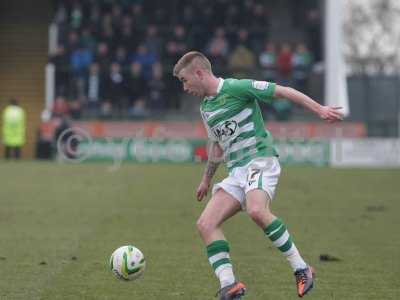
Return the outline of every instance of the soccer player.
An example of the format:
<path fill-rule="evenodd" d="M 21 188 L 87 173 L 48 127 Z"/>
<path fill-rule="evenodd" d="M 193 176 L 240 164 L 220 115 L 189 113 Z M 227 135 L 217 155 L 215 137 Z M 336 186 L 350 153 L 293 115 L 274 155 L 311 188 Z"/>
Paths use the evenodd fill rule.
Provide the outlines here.
<path fill-rule="evenodd" d="M 230 247 L 221 229 L 222 223 L 243 209 L 287 259 L 295 275 L 298 296 L 302 297 L 313 288 L 314 270 L 303 259 L 295 245 L 283 220 L 272 214 L 270 207 L 280 175 L 280 168 L 277 151 L 274 147 L 271 135 L 265 128 L 258 101 L 269 102 L 275 98 L 280 99 L 284 98 L 305 107 L 326 121 L 331 122 L 342 120 L 342 114 L 339 107 L 322 106 L 297 90 L 264 81 L 229 79 L 218 78 L 213 73 L 209 60 L 201 52 L 191 51 L 181 57 L 174 67 L 173 73 L 183 84 L 184 91 L 193 95 L 204 98 L 200 110 L 211 143 L 208 160 L 205 171 L 197 191 L 197 198 L 200 202 L 207 194 L 213 176 L 217 169 L 222 157 L 229 171 L 229 176 L 213 186 L 212 196 L 197 222 L 197 227 L 201 237 L 205 243 L 209 262 L 220 282 L 220 289 L 217 294 L 220 300 L 239 299 L 244 295 L 246 288 L 244 284 L 236 280 L 229 254 Z"/>

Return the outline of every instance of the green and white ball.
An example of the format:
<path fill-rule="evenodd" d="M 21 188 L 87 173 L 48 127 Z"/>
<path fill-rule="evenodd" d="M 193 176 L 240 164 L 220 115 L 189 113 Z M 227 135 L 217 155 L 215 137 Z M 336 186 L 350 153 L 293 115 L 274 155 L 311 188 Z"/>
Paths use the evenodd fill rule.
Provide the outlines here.
<path fill-rule="evenodd" d="M 133 280 L 138 278 L 144 274 L 146 262 L 143 253 L 137 248 L 133 246 L 129 245 L 127 246 L 123 246 L 115 250 L 112 254 L 110 260 L 110 268 L 116 277 L 123 280 Z"/>

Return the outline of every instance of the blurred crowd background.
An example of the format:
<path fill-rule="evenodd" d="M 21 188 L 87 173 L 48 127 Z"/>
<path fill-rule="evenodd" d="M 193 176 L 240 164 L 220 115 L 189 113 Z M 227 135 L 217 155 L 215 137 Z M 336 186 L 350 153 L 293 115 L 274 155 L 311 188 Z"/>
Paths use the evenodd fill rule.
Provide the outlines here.
<path fill-rule="evenodd" d="M 57 47 L 49 54 L 49 61 L 53 63 L 56 71 L 55 100 L 52 109 L 52 116 L 68 116 L 74 119 L 129 119 L 164 118 L 169 112 L 181 114 L 196 110 L 199 102 L 186 100 L 191 97 L 183 95 L 179 81 L 172 76 L 172 67 L 182 54 L 191 50 L 203 51 L 210 59 L 216 75 L 224 77 L 252 78 L 277 82 L 284 85 L 290 85 L 306 93 L 316 94 L 313 84 L 322 72 L 321 10 L 319 1 L 259 0 L 200 0 L 195 2 L 182 0 L 161 1 L 115 0 L 57 0 L 53 23 L 58 27 Z M 263 108 L 275 119 L 286 120 L 291 118 L 291 103 L 280 101 L 272 106 Z"/>

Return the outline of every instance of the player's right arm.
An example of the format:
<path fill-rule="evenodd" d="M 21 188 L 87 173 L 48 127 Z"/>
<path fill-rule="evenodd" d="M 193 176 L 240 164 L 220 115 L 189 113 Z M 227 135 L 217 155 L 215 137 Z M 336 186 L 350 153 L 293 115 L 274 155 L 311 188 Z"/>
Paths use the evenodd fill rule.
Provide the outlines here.
<path fill-rule="evenodd" d="M 317 115 L 322 119 L 330 123 L 343 120 L 343 114 L 341 111 L 342 107 L 337 107 L 325 106 L 321 105 L 306 95 L 297 90 L 290 87 L 286 87 L 277 85 L 275 90 L 274 97 L 282 99 L 287 99 L 302 106 L 306 108 Z"/>
<path fill-rule="evenodd" d="M 197 190 L 197 197 L 198 201 L 202 201 L 203 197 L 207 195 L 212 179 L 216 172 L 223 156 L 223 151 L 217 142 L 213 141 L 209 148 L 208 155 L 208 159 L 204 173 L 201 181 L 199 186 Z"/>

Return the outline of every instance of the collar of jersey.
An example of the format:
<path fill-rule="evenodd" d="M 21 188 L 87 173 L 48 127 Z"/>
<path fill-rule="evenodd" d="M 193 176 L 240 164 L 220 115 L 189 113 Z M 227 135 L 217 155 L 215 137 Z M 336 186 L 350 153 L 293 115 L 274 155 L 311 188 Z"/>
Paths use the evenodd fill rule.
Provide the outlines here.
<path fill-rule="evenodd" d="M 224 81 L 224 79 L 220 77 L 221 78 L 217 78 L 219 79 L 219 83 L 217 89 L 217 94 L 214 96 L 209 96 L 204 98 L 204 100 L 211 100 L 217 96 L 220 92 L 222 88 Z"/>

